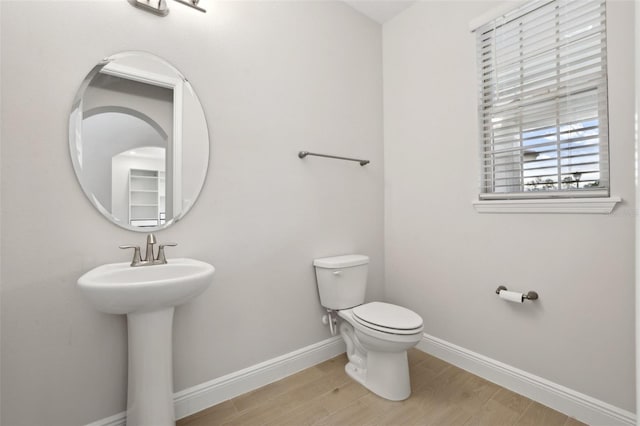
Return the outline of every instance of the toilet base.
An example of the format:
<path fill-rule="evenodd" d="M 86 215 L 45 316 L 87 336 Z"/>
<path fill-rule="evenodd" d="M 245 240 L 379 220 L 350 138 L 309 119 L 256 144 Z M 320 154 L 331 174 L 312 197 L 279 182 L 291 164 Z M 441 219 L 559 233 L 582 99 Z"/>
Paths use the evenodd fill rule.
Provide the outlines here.
<path fill-rule="evenodd" d="M 346 373 L 356 381 L 374 393 L 383 398 L 394 401 L 400 401 L 409 398 L 411 391 L 407 350 L 413 347 L 420 341 L 422 334 L 421 328 L 414 334 L 401 335 L 384 333 L 364 327 L 354 321 L 350 310 L 344 310 L 337 313 L 342 320 L 339 327 L 340 333 L 346 344 L 348 362 L 345 368 Z"/>
<path fill-rule="evenodd" d="M 406 351 L 396 352 L 373 352 L 369 351 L 367 354 L 367 368 L 365 369 L 358 367 L 349 361 L 345 367 L 345 372 L 353 379 L 374 393 L 383 398 L 394 401 L 399 401 L 407 399 L 411 395 L 411 390 L 407 355 Z"/>

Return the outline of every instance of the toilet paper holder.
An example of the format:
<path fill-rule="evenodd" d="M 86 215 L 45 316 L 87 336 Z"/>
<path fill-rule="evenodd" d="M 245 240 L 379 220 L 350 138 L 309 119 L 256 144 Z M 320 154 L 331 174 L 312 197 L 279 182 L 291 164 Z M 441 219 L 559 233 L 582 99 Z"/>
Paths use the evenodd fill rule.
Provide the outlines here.
<path fill-rule="evenodd" d="M 537 300 L 539 297 L 537 292 L 533 291 L 530 291 L 525 294 L 524 292 L 522 295 L 523 299 L 530 300 Z M 499 295 L 501 290 L 505 290 L 506 292 L 507 288 L 505 286 L 501 285 L 496 289 L 495 293 Z"/>

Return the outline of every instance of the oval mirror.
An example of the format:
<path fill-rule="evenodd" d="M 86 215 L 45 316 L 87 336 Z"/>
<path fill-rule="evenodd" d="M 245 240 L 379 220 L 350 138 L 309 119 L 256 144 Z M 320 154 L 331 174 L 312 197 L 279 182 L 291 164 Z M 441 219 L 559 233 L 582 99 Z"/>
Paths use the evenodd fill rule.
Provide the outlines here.
<path fill-rule="evenodd" d="M 115 224 L 131 230 L 147 232 L 165 228 L 179 220 L 190 210 L 202 188 L 207 172 L 209 153 L 209 138 L 204 112 L 192 87 L 179 71 L 163 59 L 145 52 L 124 52 L 105 58 L 90 71 L 78 90 L 69 118 L 69 139 L 71 156 L 76 175 L 87 197 L 104 216 Z"/>

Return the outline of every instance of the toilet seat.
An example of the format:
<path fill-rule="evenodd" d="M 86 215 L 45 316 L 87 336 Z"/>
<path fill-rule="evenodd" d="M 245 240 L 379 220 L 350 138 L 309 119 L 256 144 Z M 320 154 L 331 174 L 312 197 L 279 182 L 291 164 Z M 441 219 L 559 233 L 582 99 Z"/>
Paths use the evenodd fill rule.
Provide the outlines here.
<path fill-rule="evenodd" d="M 409 335 L 422 332 L 423 327 L 423 322 L 421 317 L 414 312 L 406 308 L 391 304 L 380 302 L 371 302 L 352 308 L 353 319 L 361 325 L 384 333 Z"/>

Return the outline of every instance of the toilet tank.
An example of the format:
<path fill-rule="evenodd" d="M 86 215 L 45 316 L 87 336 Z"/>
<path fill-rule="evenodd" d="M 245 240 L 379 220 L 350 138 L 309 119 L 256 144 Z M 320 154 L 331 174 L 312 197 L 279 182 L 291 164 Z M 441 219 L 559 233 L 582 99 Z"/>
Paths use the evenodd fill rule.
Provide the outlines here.
<path fill-rule="evenodd" d="M 338 256 L 315 259 L 313 263 L 315 268 L 321 305 L 326 308 L 334 310 L 347 309 L 364 303 L 369 259 L 367 255 L 343 255 Z"/>

